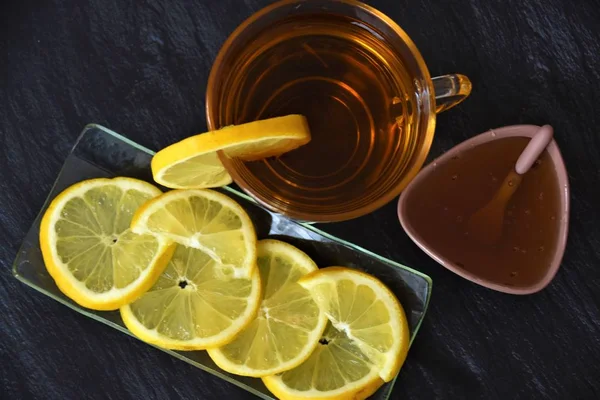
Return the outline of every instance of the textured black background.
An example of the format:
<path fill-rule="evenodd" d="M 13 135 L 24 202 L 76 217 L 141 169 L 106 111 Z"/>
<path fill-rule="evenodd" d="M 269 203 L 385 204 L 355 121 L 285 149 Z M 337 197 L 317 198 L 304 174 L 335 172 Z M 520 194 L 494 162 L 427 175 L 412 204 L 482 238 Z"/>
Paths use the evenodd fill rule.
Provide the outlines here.
<path fill-rule="evenodd" d="M 412 244 L 398 224 L 393 203 L 371 215 L 326 229 L 373 251 L 432 275 L 435 287 L 429 312 L 396 384 L 394 398 L 429 399 L 600 399 L 600 215 L 600 111 L 600 2 L 593 0 L 377 0 L 369 1 L 399 23 L 415 41 L 433 73 L 463 72 L 473 80 L 474 90 L 467 102 L 439 116 L 432 157 L 467 138 L 490 128 L 520 123 L 552 124 L 568 169 L 572 190 L 571 231 L 563 265 L 552 284 L 540 294 L 524 297 L 500 294 L 469 283 L 434 263 Z M 205 129 L 204 97 L 210 66 L 225 37 L 243 20 L 269 0 L 146 0 L 18 1 L 0 1 L 0 362 L 0 397 L 10 399 L 232 399 L 253 397 L 241 390 L 116 331 L 76 313 L 17 282 L 9 270 L 20 243 L 45 198 L 73 142 L 86 123 L 97 122 L 155 149 Z"/>

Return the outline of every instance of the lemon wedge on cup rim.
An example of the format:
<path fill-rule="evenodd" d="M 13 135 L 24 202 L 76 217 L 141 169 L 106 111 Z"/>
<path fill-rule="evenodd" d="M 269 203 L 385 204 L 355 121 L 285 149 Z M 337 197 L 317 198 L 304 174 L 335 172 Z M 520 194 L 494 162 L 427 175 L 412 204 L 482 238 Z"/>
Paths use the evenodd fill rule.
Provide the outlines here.
<path fill-rule="evenodd" d="M 351 399 L 364 399 L 372 394 L 385 382 L 391 381 L 398 373 L 406 357 L 410 340 L 407 320 L 403 309 L 394 295 L 384 284 L 374 277 L 358 270 L 341 267 L 328 267 L 309 274 L 298 281 L 301 286 L 308 290 L 320 309 L 327 314 L 330 324 L 319 346 L 304 363 L 293 369 L 277 375 L 263 377 L 263 381 L 269 390 L 281 399 L 314 399 L 327 400 L 353 398 Z"/>
<path fill-rule="evenodd" d="M 267 239 L 258 242 L 258 263 L 264 294 L 257 317 L 229 343 L 219 348 L 208 349 L 209 356 L 222 370 L 239 375 L 257 377 L 274 374 L 293 368 L 308 358 L 318 343 L 325 328 L 327 321 L 325 314 L 320 311 L 308 292 L 297 283 L 298 279 L 310 272 L 317 270 L 316 264 L 302 251 L 291 245 L 277 240 Z"/>
<path fill-rule="evenodd" d="M 219 264 L 200 250 L 178 245 L 167 267 L 154 285 L 136 301 L 121 308 L 121 316 L 128 329 L 141 340 L 164 348 L 180 350 L 199 350 L 222 345 L 230 341 L 255 318 L 261 299 L 261 287 L 259 273 L 255 270 L 250 279 L 232 277 L 223 275 Z"/>
<path fill-rule="evenodd" d="M 305 117 L 300 115 L 290 115 L 256 121 L 244 124 L 227 126 L 221 129 L 193 136 L 171 145 L 156 153 L 151 162 L 151 166 L 154 180 L 161 185 L 175 189 L 209 188 L 228 185 L 232 181 L 230 176 L 218 158 L 217 152 L 222 151 L 229 157 L 234 157 L 247 161 L 252 161 L 283 154 L 309 142 L 311 138 L 308 124 Z"/>
<path fill-rule="evenodd" d="M 99 310 L 114 310 L 132 301 L 152 286 L 167 264 L 174 249 L 172 242 L 167 239 L 145 234 L 139 235 L 132 232 L 129 227 L 132 216 L 140 205 L 161 194 L 160 190 L 149 183 L 131 178 L 120 177 L 112 179 L 102 178 L 86 180 L 68 187 L 55 198 L 43 215 L 40 227 L 39 239 L 45 266 L 60 290 L 71 299 L 83 307 Z"/>
<path fill-rule="evenodd" d="M 152 234 L 175 242 L 182 245 L 200 250 L 206 254 L 219 264 L 222 272 L 236 278 L 250 278 L 256 266 L 256 235 L 253 224 L 246 212 L 239 204 L 229 197 L 216 191 L 204 189 L 192 189 L 188 190 L 172 190 L 150 200 L 137 210 L 131 222 L 131 231 L 141 234 Z"/>

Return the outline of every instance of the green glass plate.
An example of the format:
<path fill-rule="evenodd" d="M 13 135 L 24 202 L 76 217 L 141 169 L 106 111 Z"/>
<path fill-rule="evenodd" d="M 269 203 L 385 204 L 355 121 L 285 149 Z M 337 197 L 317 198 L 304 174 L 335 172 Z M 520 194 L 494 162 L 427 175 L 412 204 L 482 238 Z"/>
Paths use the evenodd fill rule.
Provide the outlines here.
<path fill-rule="evenodd" d="M 86 126 L 66 160 L 48 198 L 24 240 L 13 265 L 13 275 L 22 282 L 84 315 L 131 335 L 122 322 L 118 312 L 99 312 L 82 308 L 64 295 L 57 287 L 45 268 L 40 250 L 38 236 L 41 217 L 53 198 L 66 187 L 85 179 L 101 177 L 128 176 L 152 182 L 150 163 L 153 152 L 104 127 L 94 124 Z M 361 269 L 379 278 L 395 293 L 406 311 L 410 329 L 412 343 L 422 322 L 431 296 L 432 280 L 426 275 L 382 257 L 330 235 L 309 224 L 302 224 L 266 210 L 260 206 L 251 198 L 231 188 L 226 187 L 221 190 L 242 205 L 254 222 L 259 240 L 268 237 L 279 239 L 295 245 L 312 257 L 319 266 L 337 265 Z M 204 351 L 183 352 L 160 349 L 171 355 L 240 387 L 264 399 L 275 399 L 259 379 L 249 378 L 232 375 L 218 368 Z M 395 382 L 391 381 L 381 388 L 370 398 L 380 400 L 389 399 Z"/>

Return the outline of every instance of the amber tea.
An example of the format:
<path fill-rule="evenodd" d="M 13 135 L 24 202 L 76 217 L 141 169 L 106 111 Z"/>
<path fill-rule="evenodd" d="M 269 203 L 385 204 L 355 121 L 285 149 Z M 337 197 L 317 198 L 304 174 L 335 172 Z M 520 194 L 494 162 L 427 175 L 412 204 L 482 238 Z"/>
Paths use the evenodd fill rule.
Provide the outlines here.
<path fill-rule="evenodd" d="M 302 114 L 307 117 L 311 130 L 312 142 L 275 160 L 248 164 L 248 169 L 255 175 L 271 179 L 274 190 L 291 192 L 283 195 L 292 199 L 302 196 L 300 189 L 319 192 L 323 199 L 341 196 L 354 190 L 365 190 L 377 185 L 377 181 L 386 170 L 393 170 L 401 166 L 390 163 L 398 153 L 410 154 L 412 130 L 404 126 L 411 122 L 406 103 L 410 101 L 407 91 L 412 89 L 410 78 L 403 74 L 402 60 L 382 41 L 373 36 L 364 23 L 354 23 L 346 18 L 324 14 L 290 18 L 262 32 L 248 52 L 249 58 L 242 75 L 233 77 L 232 90 L 240 95 L 231 105 L 235 123 L 245 122 L 289 114 Z"/>

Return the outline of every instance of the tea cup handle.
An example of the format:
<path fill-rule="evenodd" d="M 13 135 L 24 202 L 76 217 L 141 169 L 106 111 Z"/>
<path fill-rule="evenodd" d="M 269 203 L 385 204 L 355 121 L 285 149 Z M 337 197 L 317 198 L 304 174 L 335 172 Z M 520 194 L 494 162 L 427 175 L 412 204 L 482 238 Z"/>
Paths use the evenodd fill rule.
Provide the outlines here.
<path fill-rule="evenodd" d="M 472 86 L 471 81 L 466 76 L 459 74 L 450 74 L 432 78 L 436 102 L 436 113 L 442 112 L 458 104 L 468 97 L 471 92 Z"/>

